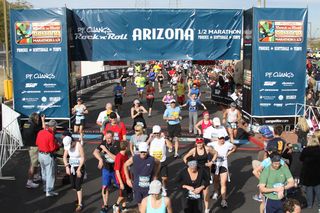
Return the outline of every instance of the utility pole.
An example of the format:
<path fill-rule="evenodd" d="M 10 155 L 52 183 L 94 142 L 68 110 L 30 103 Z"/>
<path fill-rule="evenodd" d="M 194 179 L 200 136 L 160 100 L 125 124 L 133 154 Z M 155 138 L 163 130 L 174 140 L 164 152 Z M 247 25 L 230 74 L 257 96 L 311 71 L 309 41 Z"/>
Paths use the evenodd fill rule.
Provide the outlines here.
<path fill-rule="evenodd" d="M 7 9 L 6 2 L 7 4 L 6 0 L 3 0 L 3 8 L 4 24 L 5 41 L 5 53 L 6 59 L 5 70 L 6 78 L 9 79 L 11 78 L 9 72 L 9 45 L 8 47 L 9 43 L 8 38 L 7 21 Z"/>

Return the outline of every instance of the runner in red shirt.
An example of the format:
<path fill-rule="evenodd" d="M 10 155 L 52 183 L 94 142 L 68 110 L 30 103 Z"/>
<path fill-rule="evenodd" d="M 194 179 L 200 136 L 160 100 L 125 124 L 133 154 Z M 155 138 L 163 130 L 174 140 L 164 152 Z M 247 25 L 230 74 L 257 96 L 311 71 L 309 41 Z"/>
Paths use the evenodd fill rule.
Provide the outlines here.
<path fill-rule="evenodd" d="M 125 163 L 128 159 L 128 157 L 126 153 L 127 147 L 127 143 L 126 141 L 122 141 L 124 142 L 120 143 L 120 152 L 116 155 L 115 160 L 114 168 L 116 175 L 116 180 L 120 187 L 119 192 L 119 196 L 116 203 L 113 207 L 113 212 L 119 212 L 119 205 L 122 200 L 126 200 L 131 193 L 132 193 L 132 189 L 128 186 L 126 182 L 126 178 L 124 170 L 124 165 Z M 121 206 L 125 209 L 125 205 Z M 125 204 L 126 203 L 124 201 L 123 204 Z"/>
<path fill-rule="evenodd" d="M 126 139 L 126 128 L 123 122 L 118 122 L 117 119 L 117 115 L 115 112 L 111 112 L 109 116 L 109 118 L 110 122 L 106 125 L 104 130 L 103 133 L 105 135 L 109 129 L 111 131 L 114 133 L 114 138 L 113 136 L 114 141 L 125 141 Z"/>

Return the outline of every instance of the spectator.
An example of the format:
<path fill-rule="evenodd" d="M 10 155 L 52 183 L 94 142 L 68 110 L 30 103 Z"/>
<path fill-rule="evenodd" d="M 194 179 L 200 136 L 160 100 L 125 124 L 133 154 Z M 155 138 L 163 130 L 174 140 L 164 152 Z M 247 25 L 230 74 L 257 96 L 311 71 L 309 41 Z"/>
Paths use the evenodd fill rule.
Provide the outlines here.
<path fill-rule="evenodd" d="M 304 116 L 300 116 L 298 119 L 298 122 L 295 131 L 298 137 L 298 143 L 300 143 L 302 147 L 305 147 L 307 144 L 307 136 L 309 132 L 310 129 L 307 122 L 305 117 Z"/>
<path fill-rule="evenodd" d="M 46 126 L 46 128 L 42 130 L 40 130 L 37 136 L 36 140 L 36 144 L 38 147 L 39 152 L 39 156 L 38 158 L 41 168 L 42 179 L 44 184 L 44 189 L 46 193 L 46 197 L 57 196 L 58 194 L 57 192 L 53 191 L 54 187 L 55 179 L 55 159 L 54 152 L 58 150 L 59 149 L 59 145 L 56 140 L 55 136 L 55 132 L 57 124 L 58 123 L 54 120 L 50 120 Z"/>
<path fill-rule="evenodd" d="M 37 182 L 38 180 L 39 175 L 35 176 L 37 172 L 37 168 L 39 163 L 38 160 L 38 148 L 36 145 L 36 141 L 37 135 L 40 130 L 45 128 L 45 117 L 43 114 L 40 121 L 40 117 L 38 113 L 32 113 L 29 118 L 27 122 L 23 124 L 22 131 L 22 136 L 24 144 L 24 145 L 28 147 L 28 151 L 30 160 L 30 164 L 28 172 L 28 179 L 26 184 L 26 188 L 36 188 L 40 185 L 36 183 L 34 183 L 35 179 Z"/>
<path fill-rule="evenodd" d="M 270 151 L 275 147 L 278 151 L 278 152 L 281 156 L 284 151 L 287 143 L 282 137 L 281 139 L 281 135 L 283 131 L 283 126 L 281 125 L 275 125 L 273 129 L 274 129 L 274 134 L 273 138 L 268 141 L 266 148 L 269 152 Z"/>
<path fill-rule="evenodd" d="M 285 201 L 283 205 L 283 209 L 284 213 L 301 213 L 301 205 L 299 201 L 295 199 L 291 198 L 290 198 L 286 200 Z"/>
<path fill-rule="evenodd" d="M 316 136 L 312 135 L 309 139 L 307 145 L 303 150 L 300 156 L 300 160 L 302 161 L 301 180 L 302 185 L 305 187 L 307 202 L 307 206 L 308 208 L 312 208 L 313 202 L 313 193 L 315 192 L 316 198 L 317 196 L 318 205 L 318 209 L 320 212 L 320 172 L 319 168 L 320 162 L 320 147 L 318 138 Z"/>

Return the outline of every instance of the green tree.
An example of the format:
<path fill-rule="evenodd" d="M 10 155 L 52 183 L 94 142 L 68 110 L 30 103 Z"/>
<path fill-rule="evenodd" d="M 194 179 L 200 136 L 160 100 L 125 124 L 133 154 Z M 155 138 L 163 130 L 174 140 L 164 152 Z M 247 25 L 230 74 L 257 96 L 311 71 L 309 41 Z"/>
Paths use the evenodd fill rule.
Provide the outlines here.
<path fill-rule="evenodd" d="M 6 6 L 7 6 L 6 10 L 7 16 L 7 21 L 8 33 L 10 28 L 9 11 L 11 9 L 25 9 L 32 8 L 33 6 L 32 4 L 26 1 L 22 0 L 18 0 L 16 1 L 11 3 L 7 1 L 5 2 L 7 2 Z M 0 44 L 4 43 L 5 42 L 4 27 L 4 21 L 3 8 L 3 4 L 4 0 L 0 0 Z M 9 34 L 8 36 L 10 37 Z"/>

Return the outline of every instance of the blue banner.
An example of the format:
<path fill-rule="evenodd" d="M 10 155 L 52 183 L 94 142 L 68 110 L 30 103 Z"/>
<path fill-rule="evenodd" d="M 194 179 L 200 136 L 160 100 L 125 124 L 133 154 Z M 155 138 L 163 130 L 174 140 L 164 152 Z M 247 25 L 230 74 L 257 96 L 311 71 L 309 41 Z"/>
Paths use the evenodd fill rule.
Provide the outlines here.
<path fill-rule="evenodd" d="M 256 117 L 286 117 L 295 116 L 295 107 L 297 103 L 304 104 L 306 71 L 305 67 L 307 42 L 307 9 L 286 9 L 264 8 L 253 8 L 253 35 L 252 58 L 252 115 Z"/>
<path fill-rule="evenodd" d="M 92 61 L 107 60 L 158 60 L 171 59 L 206 60 L 229 59 L 240 59 L 240 54 L 242 30 L 242 10 L 210 10 L 198 9 L 170 10 L 158 9 L 138 10 L 128 9 L 124 10 L 120 9 L 81 9 L 77 10 L 73 10 L 73 40 L 75 47 L 73 50 L 73 60 L 81 61 L 86 60 Z"/>
<path fill-rule="evenodd" d="M 56 9 L 16 10 L 11 10 L 11 43 L 13 71 L 14 95 L 14 109 L 24 116 L 28 116 L 34 112 L 44 113 L 49 118 L 70 118 L 69 92 L 68 51 L 67 46 L 68 42 L 67 37 L 67 21 L 65 8 Z"/>

